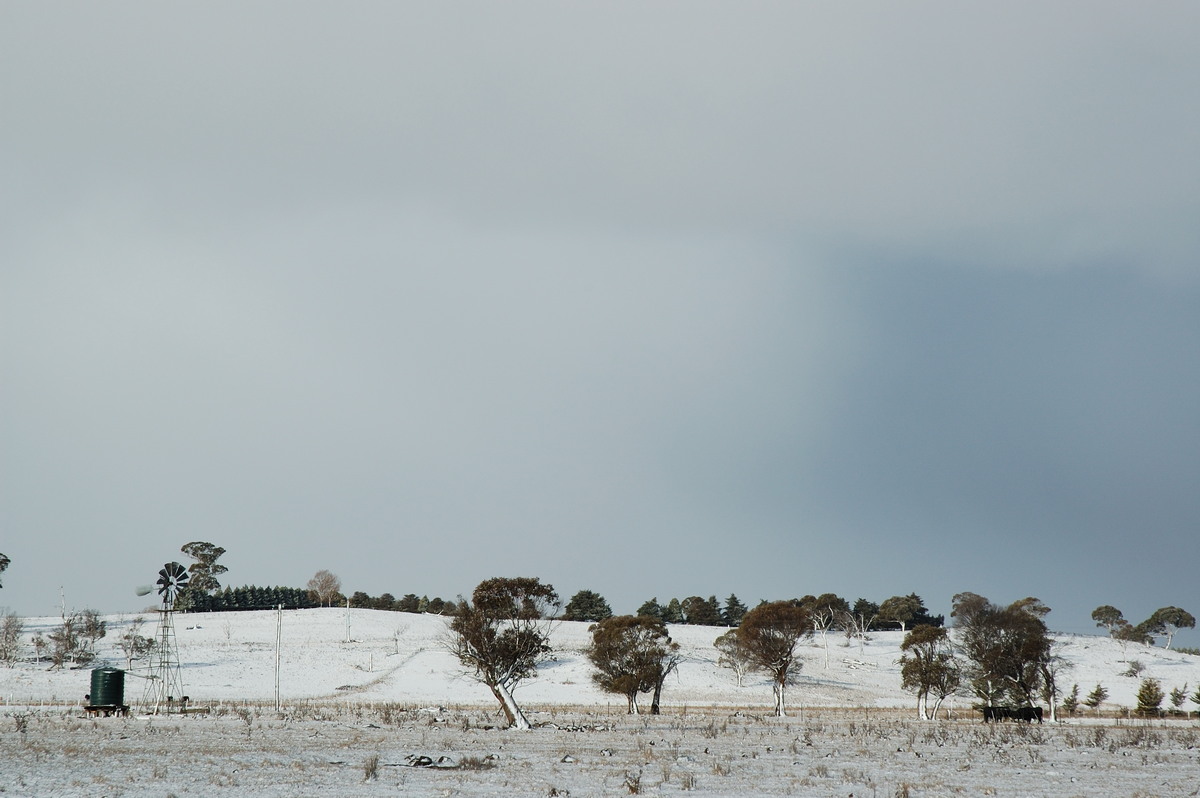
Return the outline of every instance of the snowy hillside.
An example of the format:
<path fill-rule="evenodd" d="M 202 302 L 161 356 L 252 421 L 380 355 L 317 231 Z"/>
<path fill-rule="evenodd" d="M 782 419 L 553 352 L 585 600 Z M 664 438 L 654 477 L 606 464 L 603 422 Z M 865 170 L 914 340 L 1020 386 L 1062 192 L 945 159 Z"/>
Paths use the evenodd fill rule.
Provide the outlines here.
<path fill-rule="evenodd" d="M 393 702 L 411 705 L 490 706 L 493 700 L 487 689 L 468 678 L 442 644 L 448 624 L 445 617 L 369 610 L 324 609 L 284 611 L 281 636 L 280 693 L 283 701 Z M 185 691 L 196 705 L 238 701 L 271 702 L 275 696 L 276 618 L 274 611 L 179 615 L 176 628 Z M 898 663 L 901 632 L 881 632 L 861 646 L 831 634 L 827 658 L 818 638 L 801 646 L 801 682 L 789 692 L 792 706 L 908 707 L 914 699 L 901 690 Z M 770 708 L 771 690 L 765 678 L 751 674 L 740 688 L 732 672 L 717 666 L 713 640 L 727 630 L 715 627 L 670 626 L 672 636 L 681 646 L 685 659 L 663 693 L 666 707 L 737 706 Z M 518 688 L 517 699 L 530 710 L 556 706 L 622 706 L 624 700 L 595 689 L 582 650 L 589 640 L 587 623 L 560 622 L 552 635 L 556 658 L 540 668 L 539 677 Z M 1110 692 L 1106 708 L 1133 707 L 1139 679 L 1120 675 L 1128 668 L 1119 645 L 1106 637 L 1060 636 L 1061 654 L 1075 666 L 1062 677 L 1067 690 L 1075 682 L 1084 696 L 1099 682 Z M 7 704 L 80 703 L 89 689 L 90 670 L 49 671 L 45 662 L 24 661 L 11 669 L 0 668 L 0 700 Z M 1146 666 L 1142 675 L 1159 679 L 1166 691 L 1188 684 L 1190 692 L 1200 685 L 1200 658 L 1133 644 L 1124 654 Z M 98 643 L 99 664 L 126 667 L 117 643 L 134 616 L 108 616 L 106 636 Z M 144 663 L 136 663 L 126 680 L 126 701 L 136 706 L 142 697 Z M 25 639 L 40 631 L 44 636 L 59 623 L 59 618 L 25 618 Z M 153 635 L 157 618 L 147 615 L 142 634 Z"/>

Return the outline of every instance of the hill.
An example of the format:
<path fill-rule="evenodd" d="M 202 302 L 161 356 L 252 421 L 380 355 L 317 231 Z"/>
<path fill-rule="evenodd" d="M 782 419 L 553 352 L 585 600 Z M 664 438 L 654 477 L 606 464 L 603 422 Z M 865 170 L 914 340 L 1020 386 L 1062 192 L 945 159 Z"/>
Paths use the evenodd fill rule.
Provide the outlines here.
<path fill-rule="evenodd" d="M 280 642 L 280 694 L 283 701 L 392 702 L 409 705 L 491 706 L 493 700 L 488 690 L 467 677 L 442 644 L 448 626 L 446 617 L 359 609 L 322 608 L 283 612 Z M 177 615 L 176 628 L 184 687 L 195 705 L 231 702 L 270 702 L 274 699 L 277 616 L 273 611 L 185 614 Z M 875 632 L 863 646 L 831 634 L 827 655 L 818 638 L 801 647 L 801 680 L 789 693 L 792 707 L 914 707 L 914 698 L 901 690 L 898 661 L 902 632 Z M 1121 647 L 1108 637 L 1057 635 L 1063 657 L 1074 666 L 1062 677 L 1067 689 L 1076 682 L 1084 695 L 1099 682 L 1110 691 L 1106 708 L 1133 707 L 1139 679 L 1120 675 L 1129 667 L 1124 658 L 1142 662 L 1145 676 L 1159 679 L 1167 691 L 1175 687 L 1200 685 L 1200 657 L 1131 644 L 1123 659 Z M 669 627 L 685 656 L 677 674 L 670 679 L 664 694 L 665 707 L 770 707 L 771 691 L 767 680 L 752 673 L 739 688 L 732 672 L 718 666 L 713 642 L 724 628 L 679 625 Z M 521 705 L 533 710 L 562 706 L 623 706 L 622 698 L 601 692 L 592 684 L 590 667 L 582 653 L 589 640 L 588 623 L 559 622 L 551 636 L 556 658 L 540 667 L 539 676 L 517 690 Z M 90 670 L 49 671 L 46 663 L 27 660 L 10 669 L 0 668 L 0 700 L 7 704 L 81 703 L 89 688 Z M 97 645 L 98 665 L 127 666 L 116 643 L 136 616 L 106 616 L 107 634 Z M 126 682 L 126 701 L 137 706 L 143 693 L 145 663 L 136 663 Z M 25 639 L 38 632 L 44 635 L 60 623 L 57 617 L 25 618 Z M 154 614 L 145 617 L 144 634 L 153 634 L 157 622 Z"/>

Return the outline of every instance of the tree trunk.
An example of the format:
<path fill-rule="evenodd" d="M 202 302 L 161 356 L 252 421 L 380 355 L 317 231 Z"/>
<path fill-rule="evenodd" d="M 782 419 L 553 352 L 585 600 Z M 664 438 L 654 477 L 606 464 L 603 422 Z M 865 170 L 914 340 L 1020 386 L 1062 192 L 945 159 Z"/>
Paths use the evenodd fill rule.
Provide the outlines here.
<path fill-rule="evenodd" d="M 775 713 L 777 717 L 786 717 L 786 704 L 785 693 L 786 685 L 781 682 L 777 681 L 774 683 L 775 703 Z"/>
<path fill-rule="evenodd" d="M 655 687 L 653 693 L 651 709 L 651 715 L 660 715 L 660 703 L 663 686 L 665 679 L 665 675 L 655 683 Z"/>
<path fill-rule="evenodd" d="M 531 730 L 531 725 L 515 701 L 510 691 L 503 684 L 489 685 L 492 691 L 500 703 L 511 728 L 522 730 Z"/>
<path fill-rule="evenodd" d="M 921 691 L 918 695 L 918 700 L 917 704 L 919 719 L 924 721 L 929 719 L 927 703 L 927 693 Z"/>
<path fill-rule="evenodd" d="M 938 698 L 936 701 L 932 711 L 931 719 L 936 721 L 938 711 L 940 708 L 945 698 Z"/>
<path fill-rule="evenodd" d="M 639 715 L 640 711 L 637 698 L 637 692 L 627 694 L 628 708 L 628 714 L 635 715 Z"/>

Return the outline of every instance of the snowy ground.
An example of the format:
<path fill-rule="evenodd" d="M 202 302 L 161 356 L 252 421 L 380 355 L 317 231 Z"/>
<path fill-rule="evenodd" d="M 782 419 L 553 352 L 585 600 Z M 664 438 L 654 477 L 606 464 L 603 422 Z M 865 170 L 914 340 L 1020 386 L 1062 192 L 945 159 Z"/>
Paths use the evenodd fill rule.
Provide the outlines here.
<path fill-rule="evenodd" d="M 179 615 L 177 629 L 185 690 L 204 714 L 147 717 L 138 714 L 143 682 L 136 669 L 127 676 L 126 701 L 134 706 L 134 718 L 84 719 L 81 711 L 91 671 L 50 671 L 31 662 L 0 670 L 0 791 L 15 795 L 355 795 L 569 795 L 666 794 L 685 791 L 718 795 L 912 796 L 939 795 L 1153 796 L 1200 795 L 1200 722 L 1190 719 L 1143 721 L 1121 716 L 1132 705 L 1139 680 L 1119 675 L 1128 668 L 1116 643 L 1101 637 L 1062 637 L 1062 654 L 1075 664 L 1065 677 L 1085 694 L 1099 682 L 1111 692 L 1104 718 L 1076 718 L 1054 726 L 982 725 L 960 699 L 952 722 L 924 723 L 914 719 L 914 699 L 899 689 L 897 633 L 877 633 L 863 648 L 831 636 L 828 657 L 818 641 L 804 647 L 802 682 L 790 691 L 793 718 L 767 718 L 772 695 L 768 683 L 753 675 L 739 688 L 731 672 L 717 667 L 713 639 L 725 630 L 706 627 L 670 627 L 686 658 L 664 693 L 667 715 L 627 717 L 623 700 L 596 691 L 581 651 L 588 638 L 586 624 L 561 623 L 553 635 L 557 658 L 516 694 L 538 728 L 530 734 L 500 730 L 489 691 L 464 677 L 442 646 L 445 618 L 360 610 L 345 609 L 284 612 L 280 674 L 281 710 L 274 709 L 276 615 L 270 612 Z M 1133 645 L 1126 653 L 1167 689 L 1200 684 L 1200 658 Z M 104 664 L 125 667 L 114 644 L 131 618 L 113 616 L 98 651 Z M 407 756 L 449 757 L 441 768 L 409 768 Z M 26 619 L 27 632 L 48 631 L 58 619 Z"/>

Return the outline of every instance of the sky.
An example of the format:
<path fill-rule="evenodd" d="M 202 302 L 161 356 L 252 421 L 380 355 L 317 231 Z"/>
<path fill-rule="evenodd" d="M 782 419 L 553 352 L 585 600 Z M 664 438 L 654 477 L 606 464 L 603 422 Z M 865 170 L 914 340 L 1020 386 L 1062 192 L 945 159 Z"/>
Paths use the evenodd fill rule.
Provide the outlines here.
<path fill-rule="evenodd" d="M 963 590 L 1003 603 L 1034 595 L 1050 606 L 1055 631 L 1089 632 L 1093 608 L 1112 603 L 1134 622 L 1169 604 L 1200 614 L 1200 223 L 1200 8 L 1192 3 L 799 3 L 289 3 L 0 3 L 0 550 L 9 556 L 0 606 L 31 616 L 72 608 L 133 613 L 147 604 L 133 592 L 192 540 L 224 546 L 225 584 L 298 585 L 329 568 L 349 591 L 455 597 L 492 576 L 539 576 L 564 596 L 595 589 L 621 614 L 657 598 L 737 594 L 745 602 L 831 592 L 874 600 L 915 592 L 938 614 Z"/>

